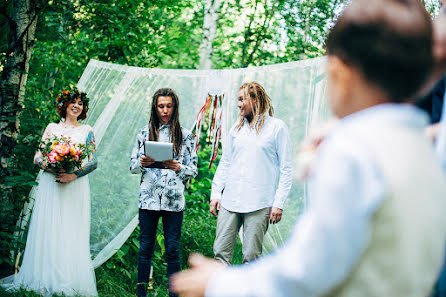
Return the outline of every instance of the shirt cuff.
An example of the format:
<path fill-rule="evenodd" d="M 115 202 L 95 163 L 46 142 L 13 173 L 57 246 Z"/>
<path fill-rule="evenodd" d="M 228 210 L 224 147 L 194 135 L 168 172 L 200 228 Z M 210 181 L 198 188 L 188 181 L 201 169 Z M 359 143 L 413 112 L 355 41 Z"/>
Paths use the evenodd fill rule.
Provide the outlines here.
<path fill-rule="evenodd" d="M 140 159 L 138 159 L 138 161 L 137 161 L 139 166 L 143 172 L 145 171 L 143 170 L 147 169 L 143 166 L 142 165 L 140 161 Z"/>
<path fill-rule="evenodd" d="M 272 207 L 275 207 L 283 210 L 284 208 L 284 201 L 280 201 L 282 200 L 276 198 L 273 203 Z"/>
<path fill-rule="evenodd" d="M 184 175 L 185 167 L 183 164 L 180 164 L 180 170 L 177 172 L 176 173 L 180 179 L 183 179 Z"/>
<path fill-rule="evenodd" d="M 210 198 L 211 202 L 213 200 L 221 200 L 222 194 L 222 192 L 214 191 L 212 191 L 211 194 Z"/>
<path fill-rule="evenodd" d="M 131 164 L 130 162 L 130 169 L 131 173 L 135 174 L 144 173 L 146 168 L 144 168 L 141 164 L 140 160 L 138 159 L 135 161 L 132 160 Z"/>

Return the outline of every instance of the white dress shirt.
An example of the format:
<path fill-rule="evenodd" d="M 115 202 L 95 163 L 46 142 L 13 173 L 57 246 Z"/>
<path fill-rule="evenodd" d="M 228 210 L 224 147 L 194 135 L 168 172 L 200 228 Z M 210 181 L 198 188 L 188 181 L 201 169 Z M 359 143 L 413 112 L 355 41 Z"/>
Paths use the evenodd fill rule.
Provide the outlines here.
<path fill-rule="evenodd" d="M 292 185 L 292 170 L 291 151 L 287 126 L 280 120 L 274 117 L 266 116 L 263 126 L 258 134 L 255 128 L 251 128 L 246 120 L 239 132 L 234 127 L 230 130 L 223 153 L 212 183 L 211 200 L 221 199 L 221 205 L 226 209 L 233 212 L 246 213 L 273 206 L 282 209 Z"/>
<path fill-rule="evenodd" d="M 299 218 L 287 242 L 272 254 L 243 266 L 225 268 L 214 275 L 207 287 L 206 297 L 232 296 L 320 296 L 327 292 L 346 278 L 368 245 L 372 228 L 371 224 L 372 218 L 385 196 L 387 188 L 384 180 L 366 145 L 351 136 L 361 131 L 361 128 L 378 122 L 404 126 L 422 130 L 427 124 L 427 115 L 413 106 L 398 104 L 382 104 L 345 117 L 320 146 L 315 164 L 309 180 L 309 206 L 305 213 Z"/>

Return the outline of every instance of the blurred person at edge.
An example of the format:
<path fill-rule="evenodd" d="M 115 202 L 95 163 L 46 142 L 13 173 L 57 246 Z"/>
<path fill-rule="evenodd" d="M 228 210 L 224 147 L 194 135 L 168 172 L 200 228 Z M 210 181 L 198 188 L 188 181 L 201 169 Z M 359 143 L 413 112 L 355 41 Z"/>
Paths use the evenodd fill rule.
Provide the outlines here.
<path fill-rule="evenodd" d="M 173 290 L 184 296 L 232 297 L 241 296 L 374 296 L 411 297 L 428 296 L 440 269 L 446 235 L 444 210 L 446 206 L 446 180 L 431 145 L 422 133 L 429 121 L 425 113 L 409 103 L 431 73 L 433 61 L 432 48 L 432 25 L 430 17 L 419 0 L 352 0 L 328 36 L 327 43 L 328 58 L 327 67 L 329 100 L 333 111 L 340 119 L 317 149 L 317 157 L 309 177 L 309 207 L 299 219 L 287 242 L 272 254 L 246 265 L 227 268 L 216 262 L 195 254 L 190 259 L 191 269 L 173 276 Z"/>

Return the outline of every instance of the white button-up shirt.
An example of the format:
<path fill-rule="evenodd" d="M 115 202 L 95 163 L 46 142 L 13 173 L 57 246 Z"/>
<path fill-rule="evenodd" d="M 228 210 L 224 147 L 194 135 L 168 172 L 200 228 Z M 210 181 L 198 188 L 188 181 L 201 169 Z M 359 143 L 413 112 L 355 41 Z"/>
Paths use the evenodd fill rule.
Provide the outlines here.
<path fill-rule="evenodd" d="M 221 205 L 226 209 L 233 212 L 246 213 L 269 207 L 276 207 L 282 209 L 292 185 L 292 170 L 291 151 L 287 126 L 280 119 L 266 116 L 263 126 L 258 134 L 255 128 L 251 128 L 246 120 L 239 132 L 232 128 L 227 138 L 223 153 L 212 183 L 211 200 L 221 199 Z"/>
<path fill-rule="evenodd" d="M 345 279 L 353 268 L 368 245 L 371 236 L 373 215 L 384 199 L 387 189 L 386 184 L 375 162 L 366 145 L 350 136 L 359 133 L 362 129 L 377 122 L 386 123 L 390 126 L 401 125 L 422 131 L 428 122 L 426 114 L 412 106 L 399 104 L 382 104 L 356 113 L 344 118 L 331 134 L 326 138 L 319 148 L 316 163 L 309 181 L 309 206 L 306 212 L 301 216 L 284 246 L 272 254 L 246 265 L 226 268 L 218 272 L 213 276 L 206 289 L 206 297 L 239 297 L 258 296 L 271 297 L 301 296 L 310 297 L 321 296 Z"/>

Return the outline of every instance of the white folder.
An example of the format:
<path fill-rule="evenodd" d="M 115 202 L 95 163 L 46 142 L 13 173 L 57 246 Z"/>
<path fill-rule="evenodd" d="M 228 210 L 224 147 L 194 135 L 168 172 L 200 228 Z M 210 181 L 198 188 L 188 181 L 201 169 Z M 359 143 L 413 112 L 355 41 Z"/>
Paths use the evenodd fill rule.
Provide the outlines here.
<path fill-rule="evenodd" d="M 173 158 L 173 144 L 171 143 L 152 141 L 145 141 L 144 145 L 144 149 L 145 155 L 155 160 L 156 161 L 161 161 L 172 160 Z"/>

